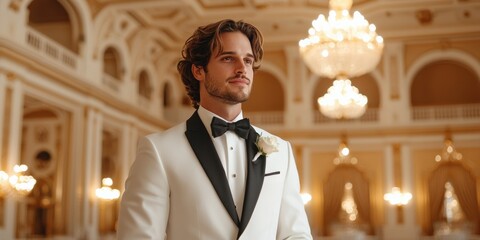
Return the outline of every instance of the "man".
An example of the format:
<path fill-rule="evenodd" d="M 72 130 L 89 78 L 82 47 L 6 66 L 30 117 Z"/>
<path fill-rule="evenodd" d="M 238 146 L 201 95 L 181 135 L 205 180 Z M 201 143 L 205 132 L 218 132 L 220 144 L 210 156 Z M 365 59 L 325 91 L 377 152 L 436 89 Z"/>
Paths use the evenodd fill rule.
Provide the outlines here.
<path fill-rule="evenodd" d="M 242 103 L 248 99 L 252 88 L 254 71 L 258 68 L 263 55 L 263 37 L 256 27 L 242 21 L 224 20 L 197 29 L 186 42 L 182 54 L 184 59 L 179 62 L 177 67 L 196 111 L 187 121 L 161 133 L 154 133 L 139 140 L 136 159 L 130 170 L 121 203 L 117 238 L 130 240 L 145 239 L 191 240 L 197 239 L 214 240 L 234 240 L 312 239 L 308 222 L 299 192 L 299 184 L 295 161 L 290 144 L 257 127 L 250 126 L 248 120 L 243 118 Z"/>

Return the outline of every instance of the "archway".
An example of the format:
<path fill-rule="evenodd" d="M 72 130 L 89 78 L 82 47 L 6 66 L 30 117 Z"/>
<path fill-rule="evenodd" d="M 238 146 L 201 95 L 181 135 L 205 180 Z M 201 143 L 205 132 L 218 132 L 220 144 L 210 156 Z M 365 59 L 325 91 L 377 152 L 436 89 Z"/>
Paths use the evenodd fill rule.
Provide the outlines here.
<path fill-rule="evenodd" d="M 426 65 L 417 72 L 413 79 L 410 89 L 411 94 L 410 99 L 411 106 L 430 106 L 480 103 L 480 81 L 473 70 L 464 64 L 454 60 L 437 60 Z"/>

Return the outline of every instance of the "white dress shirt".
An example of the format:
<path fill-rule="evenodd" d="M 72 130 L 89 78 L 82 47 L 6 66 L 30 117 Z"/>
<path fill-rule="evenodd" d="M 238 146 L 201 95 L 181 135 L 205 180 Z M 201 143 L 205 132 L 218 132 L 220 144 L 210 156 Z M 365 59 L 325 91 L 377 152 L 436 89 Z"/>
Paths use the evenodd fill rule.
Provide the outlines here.
<path fill-rule="evenodd" d="M 228 131 L 224 134 L 215 138 L 212 136 L 211 123 L 212 119 L 214 116 L 223 120 L 223 121 L 230 122 L 200 106 L 199 105 L 198 112 L 199 116 L 206 128 L 213 142 L 226 174 L 233 199 L 236 206 L 237 213 L 241 217 L 243 206 L 247 172 L 246 167 L 246 141 L 242 138 L 232 131 Z M 240 114 L 235 118 L 233 122 L 243 119 L 243 114 L 241 111 Z"/>

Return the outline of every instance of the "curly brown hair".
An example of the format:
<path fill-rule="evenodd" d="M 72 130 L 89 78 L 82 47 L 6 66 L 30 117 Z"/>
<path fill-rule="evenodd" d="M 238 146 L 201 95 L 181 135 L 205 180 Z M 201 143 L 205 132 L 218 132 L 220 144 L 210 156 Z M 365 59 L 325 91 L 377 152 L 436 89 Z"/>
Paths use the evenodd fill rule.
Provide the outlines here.
<path fill-rule="evenodd" d="M 248 23 L 241 21 L 235 21 L 230 19 L 226 19 L 208 25 L 197 28 L 191 37 L 187 39 L 182 50 L 182 59 L 178 62 L 177 69 L 181 76 L 182 81 L 185 86 L 187 93 L 191 100 L 192 104 L 195 109 L 198 109 L 200 100 L 200 95 L 199 90 L 200 86 L 199 81 L 194 78 L 192 71 L 192 65 L 202 67 L 206 72 L 206 67 L 213 51 L 218 47 L 219 53 L 221 53 L 223 48 L 222 43 L 220 38 L 220 34 L 226 32 L 242 32 L 249 40 L 252 48 L 254 59 L 254 63 L 253 70 L 257 70 L 260 66 L 260 63 L 263 56 L 263 37 L 260 31 L 254 26 Z"/>

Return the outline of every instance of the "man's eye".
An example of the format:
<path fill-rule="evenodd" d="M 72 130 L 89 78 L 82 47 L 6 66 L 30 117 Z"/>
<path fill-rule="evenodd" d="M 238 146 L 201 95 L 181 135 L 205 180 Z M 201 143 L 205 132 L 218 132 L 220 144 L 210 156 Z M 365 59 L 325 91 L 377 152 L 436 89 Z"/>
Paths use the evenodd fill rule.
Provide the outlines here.
<path fill-rule="evenodd" d="M 234 59 L 231 57 L 224 57 L 223 60 L 226 61 L 231 61 Z"/>
<path fill-rule="evenodd" d="M 253 64 L 254 61 L 251 59 L 247 59 L 246 58 L 245 63 L 250 65 Z"/>

